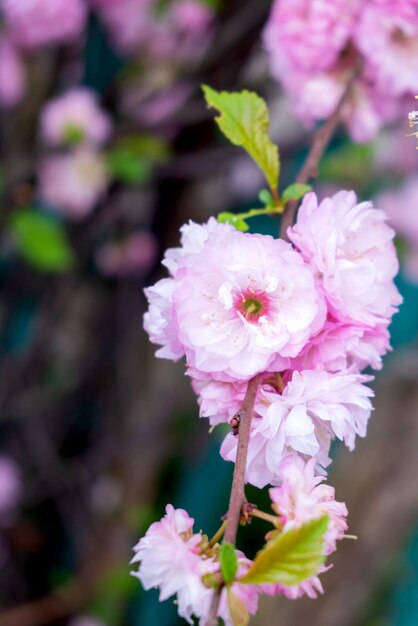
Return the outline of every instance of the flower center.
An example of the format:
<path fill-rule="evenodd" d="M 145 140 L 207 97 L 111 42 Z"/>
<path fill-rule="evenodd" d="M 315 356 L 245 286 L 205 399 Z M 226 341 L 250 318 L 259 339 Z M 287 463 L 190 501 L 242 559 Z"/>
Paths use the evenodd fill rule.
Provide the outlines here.
<path fill-rule="evenodd" d="M 250 322 L 256 322 L 262 315 L 266 315 L 268 310 L 268 301 L 264 293 L 256 293 L 252 291 L 240 293 L 235 303 L 236 309 Z"/>

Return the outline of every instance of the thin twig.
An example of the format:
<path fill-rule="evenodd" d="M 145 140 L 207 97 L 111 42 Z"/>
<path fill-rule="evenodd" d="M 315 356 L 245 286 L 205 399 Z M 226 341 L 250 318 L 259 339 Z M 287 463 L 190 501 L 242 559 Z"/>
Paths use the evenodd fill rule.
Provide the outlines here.
<path fill-rule="evenodd" d="M 341 113 L 345 105 L 351 96 L 354 84 L 361 70 L 360 62 L 354 66 L 345 88 L 332 114 L 314 134 L 312 140 L 311 147 L 303 165 L 296 179 L 295 183 L 306 184 L 311 178 L 315 178 L 318 174 L 319 161 L 329 144 L 341 119 Z M 297 201 L 290 201 L 287 206 L 282 218 L 280 232 L 280 237 L 288 240 L 287 233 L 288 228 L 293 224 L 298 203 Z"/>
<path fill-rule="evenodd" d="M 242 507 L 245 502 L 245 494 L 244 490 L 246 465 L 251 425 L 259 379 L 258 375 L 249 381 L 245 397 L 239 412 L 240 418 L 237 451 L 227 518 L 227 524 L 224 537 L 224 541 L 234 545 L 236 541 L 236 536 L 241 515 Z M 205 626 L 215 626 L 217 623 L 217 616 L 222 589 L 215 591 L 212 600 L 207 621 Z"/>

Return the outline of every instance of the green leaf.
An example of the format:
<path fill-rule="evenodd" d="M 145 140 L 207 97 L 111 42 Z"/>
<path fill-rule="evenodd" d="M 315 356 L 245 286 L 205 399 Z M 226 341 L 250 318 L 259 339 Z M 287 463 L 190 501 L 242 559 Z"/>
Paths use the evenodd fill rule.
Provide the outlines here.
<path fill-rule="evenodd" d="M 52 217 L 38 212 L 32 209 L 26 208 L 15 211 L 10 218 L 9 224 L 17 249 L 23 258 L 31 265 L 37 269 L 43 271 L 62 272 L 72 268 L 75 260 L 73 252 L 70 246 L 64 226 Z"/>
<path fill-rule="evenodd" d="M 285 203 L 291 200 L 298 200 L 303 197 L 306 193 L 312 189 L 312 185 L 298 183 L 294 183 L 287 187 L 282 194 L 282 201 Z"/>
<path fill-rule="evenodd" d="M 224 542 L 221 546 L 220 553 L 220 562 L 221 572 L 224 580 L 226 584 L 231 583 L 235 578 L 238 569 L 238 565 L 235 548 L 232 544 Z"/>
<path fill-rule="evenodd" d="M 271 207 L 274 206 L 275 202 L 271 194 L 268 190 L 264 189 L 262 190 L 261 190 L 258 196 L 259 200 L 267 207 Z"/>
<path fill-rule="evenodd" d="M 245 576 L 240 579 L 240 583 L 256 584 L 273 583 L 278 583 L 288 586 L 296 585 L 313 576 L 326 559 L 323 553 L 323 538 L 328 526 L 329 519 L 327 515 L 304 524 L 299 528 L 289 530 L 279 534 L 269 541 L 263 549 L 257 554 L 253 564 Z"/>
<path fill-rule="evenodd" d="M 239 214 L 236 214 L 228 212 L 222 212 L 217 215 L 218 222 L 223 223 L 229 223 L 235 227 L 236 229 L 244 232 L 249 230 L 249 227 L 245 220 L 241 218 Z"/>
<path fill-rule="evenodd" d="M 234 594 L 231 587 L 227 587 L 227 595 L 228 607 L 231 619 L 234 626 L 247 626 L 249 622 L 250 616 L 248 611 L 246 607 L 242 601 Z"/>
<path fill-rule="evenodd" d="M 250 155 L 261 169 L 273 193 L 277 193 L 280 167 L 278 147 L 272 143 L 268 135 L 269 125 L 269 116 L 266 102 L 256 94 L 248 91 L 236 92 L 218 92 L 203 84 L 202 88 L 208 105 L 217 109 L 221 113 L 215 119 L 220 129 L 234 145 L 242 146 Z"/>

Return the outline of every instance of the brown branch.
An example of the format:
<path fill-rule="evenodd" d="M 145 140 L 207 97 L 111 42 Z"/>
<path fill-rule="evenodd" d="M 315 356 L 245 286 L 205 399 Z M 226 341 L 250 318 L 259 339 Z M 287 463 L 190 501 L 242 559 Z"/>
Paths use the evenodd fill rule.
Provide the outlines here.
<path fill-rule="evenodd" d="M 234 470 L 231 492 L 227 517 L 227 524 L 224 537 L 224 541 L 234 545 L 236 541 L 236 536 L 241 515 L 242 507 L 245 502 L 245 475 L 251 424 L 259 379 L 258 375 L 249 381 L 245 397 L 239 412 L 240 417 L 236 460 Z M 217 623 L 217 616 L 222 588 L 214 592 L 207 621 L 205 626 L 215 626 Z"/>
<path fill-rule="evenodd" d="M 318 130 L 314 133 L 310 149 L 303 165 L 295 181 L 297 183 L 304 184 L 308 182 L 311 178 L 315 178 L 318 174 L 319 161 L 329 144 L 341 119 L 341 112 L 352 94 L 354 84 L 361 70 L 361 65 L 359 61 L 354 67 L 347 82 L 345 89 L 338 102 L 335 109 L 331 115 Z M 287 239 L 287 230 L 294 222 L 296 211 L 298 205 L 298 201 L 290 201 L 287 206 L 282 218 L 280 232 L 280 238 Z"/>

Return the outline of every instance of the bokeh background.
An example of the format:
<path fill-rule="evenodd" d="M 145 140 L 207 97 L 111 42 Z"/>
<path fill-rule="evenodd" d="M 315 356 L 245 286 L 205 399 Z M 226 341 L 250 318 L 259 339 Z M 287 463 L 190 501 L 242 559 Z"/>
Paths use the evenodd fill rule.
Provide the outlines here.
<path fill-rule="evenodd" d="M 132 548 L 151 521 L 161 517 L 166 501 L 187 509 L 196 520 L 196 527 L 212 535 L 227 507 L 233 465 L 219 459 L 220 432 L 208 436 L 208 424 L 198 418 L 198 409 L 182 364 L 157 360 L 141 326 L 146 305 L 142 289 L 164 275 L 159 264 L 164 248 L 178 244 L 180 225 L 191 219 L 201 222 L 221 211 L 238 211 L 259 205 L 258 194 L 264 182 L 245 154 L 222 139 L 203 100 L 200 85 L 205 82 L 217 89 L 252 89 L 267 99 L 271 113 L 271 136 L 281 147 L 282 187 L 293 181 L 307 151 L 309 135 L 295 118 L 279 85 L 270 76 L 261 36 L 271 5 L 270 0 L 195 0 L 148 3 L 119 1 L 91 0 L 86 14 L 75 18 L 63 8 L 62 22 L 67 25 L 74 19 L 74 33 L 54 36 L 39 29 L 39 38 L 11 49 L 5 24 L 0 26 L 0 626 L 175 626 L 180 623 L 171 600 L 159 605 L 156 592 L 144 593 L 129 573 Z M 401 207 L 410 207 L 397 240 L 402 266 L 398 284 L 405 300 L 392 326 L 393 351 L 375 380 L 376 406 L 367 437 L 353 453 L 335 447 L 331 478 L 339 500 L 347 501 L 351 533 L 358 535 L 358 542 L 345 541 L 333 559 L 334 566 L 323 578 L 326 594 L 317 600 L 265 599 L 252 623 L 294 626 L 415 626 L 418 622 L 418 238 L 418 160 L 414 137 L 408 137 L 407 106 L 403 115 L 369 144 L 353 144 L 340 129 L 323 159 L 315 187 L 321 196 L 340 188 L 354 189 L 362 200 L 372 198 L 392 216 Z M 77 137 L 70 133 L 65 148 L 46 142 L 40 123 L 47 102 L 82 85 L 93 93 L 109 124 L 105 139 L 81 154 Z M 264 528 L 258 519 L 238 537 L 250 556 L 258 549 Z M 273 217 L 252 220 L 252 231 L 277 235 L 279 224 Z M 261 502 L 264 496 L 250 489 L 252 501 Z"/>

